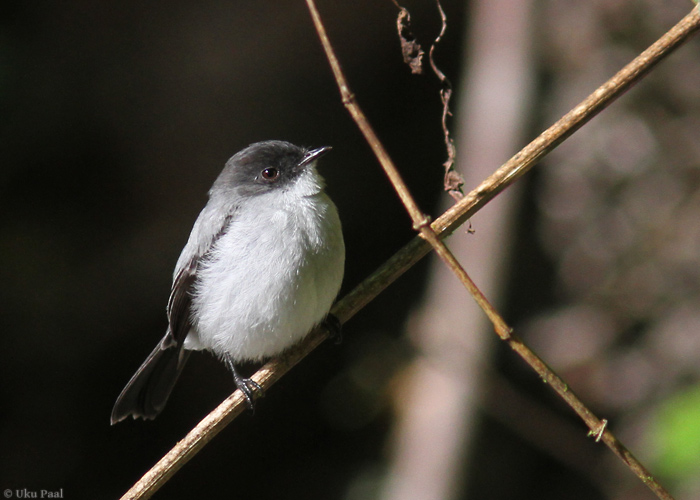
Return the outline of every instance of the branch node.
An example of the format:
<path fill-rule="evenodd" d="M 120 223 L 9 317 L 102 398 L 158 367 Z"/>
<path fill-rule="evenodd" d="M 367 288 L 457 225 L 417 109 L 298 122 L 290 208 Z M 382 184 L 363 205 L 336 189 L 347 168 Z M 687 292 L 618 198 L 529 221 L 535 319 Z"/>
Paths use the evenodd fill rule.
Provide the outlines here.
<path fill-rule="evenodd" d="M 342 97 L 342 102 L 344 106 L 349 107 L 347 106 L 352 106 L 355 102 L 355 95 L 350 91 L 346 88 L 343 88 L 343 91 L 341 91 Z"/>
<path fill-rule="evenodd" d="M 414 230 L 419 232 L 423 229 L 430 226 L 430 225 L 432 221 L 431 217 L 425 214 L 422 214 L 420 219 L 414 222 L 413 226 L 412 226 Z"/>
<path fill-rule="evenodd" d="M 598 443 L 602 438 L 607 427 L 608 421 L 607 419 L 602 419 L 598 428 L 594 430 L 593 429 L 588 432 L 588 437 L 595 437 L 595 442 Z"/>
<path fill-rule="evenodd" d="M 512 339 L 512 335 L 515 329 L 501 322 L 499 322 L 495 325 L 494 329 L 496 333 L 502 340 L 507 341 Z"/>

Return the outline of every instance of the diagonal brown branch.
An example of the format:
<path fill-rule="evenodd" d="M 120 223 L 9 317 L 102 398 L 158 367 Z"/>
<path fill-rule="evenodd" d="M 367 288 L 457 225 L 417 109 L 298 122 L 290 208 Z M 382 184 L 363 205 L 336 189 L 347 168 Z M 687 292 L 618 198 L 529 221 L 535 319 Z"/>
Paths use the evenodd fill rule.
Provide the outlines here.
<path fill-rule="evenodd" d="M 352 94 L 328 38 L 313 0 L 306 0 L 316 28 L 337 82 L 343 102 L 371 147 L 402 201 L 413 221 L 413 226 L 432 247 L 441 259 L 456 275 L 491 321 L 497 334 L 503 340 L 533 368 L 581 418 L 590 429 L 589 435 L 594 435 L 597 442 L 601 440 L 660 498 L 671 499 L 672 497 L 639 461 L 607 428 L 607 419 L 599 420 L 569 388 L 567 384 L 551 369 L 527 346 L 519 339 L 513 335 L 512 330 L 474 283 L 465 270 L 439 237 L 428 221 L 427 215 L 422 214 L 401 177 Z M 634 71 L 627 77 L 622 78 L 619 82 L 614 78 L 609 87 L 620 89 L 608 100 L 601 103 L 600 110 L 616 95 L 629 88 L 635 79 L 653 66 L 649 65 L 642 71 Z M 583 116 L 587 106 L 583 105 L 576 108 L 564 118 L 569 123 L 578 123 L 567 130 L 568 135 L 578 128 L 586 121 L 576 121 L 576 116 Z M 563 135 L 549 142 L 553 148 L 563 140 Z M 542 155 L 534 154 L 529 165 L 533 165 Z M 697 8 L 685 18 L 695 18 L 697 23 Z M 641 54 L 651 58 L 655 52 L 650 49 Z M 594 93 L 593 101 L 597 100 Z M 586 120 L 595 115 L 591 114 Z"/>
<path fill-rule="evenodd" d="M 660 39 L 575 108 L 512 158 L 481 184 L 431 224 L 433 230 L 441 239 L 450 234 L 495 196 L 524 174 L 538 161 L 635 83 L 657 63 L 685 41 L 700 25 L 700 15 L 696 8 Z M 245 408 L 243 398 L 237 390 L 207 416 L 131 488 L 121 499 L 148 499 L 174 474 Z M 333 312 L 343 324 L 429 252 L 430 246 L 422 237 L 416 237 L 334 306 Z M 252 377 L 266 390 L 327 337 L 326 331 L 316 329 L 299 345 L 280 358 L 267 363 Z M 609 439 L 609 432 L 604 432 L 603 440 Z"/>

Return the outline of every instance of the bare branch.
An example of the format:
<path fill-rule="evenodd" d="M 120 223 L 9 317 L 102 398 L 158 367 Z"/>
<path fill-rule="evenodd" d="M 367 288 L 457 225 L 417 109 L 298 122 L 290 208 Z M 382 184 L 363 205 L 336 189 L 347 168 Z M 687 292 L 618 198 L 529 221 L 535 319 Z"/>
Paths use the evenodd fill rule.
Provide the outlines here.
<path fill-rule="evenodd" d="M 585 100 L 502 166 L 480 185 L 428 226 L 420 226 L 421 230 L 429 227 L 441 238 L 448 236 L 490 200 L 529 170 L 538 161 L 640 79 L 656 64 L 684 42 L 700 27 L 700 14 L 696 8 L 660 39 Z M 240 392 L 236 391 L 205 418 L 129 490 L 121 499 L 140 499 L 149 498 L 192 457 L 243 410 L 245 402 Z M 332 312 L 343 324 L 430 251 L 431 246 L 419 235 L 411 241 L 335 305 Z M 264 365 L 252 378 L 264 388 L 268 388 L 323 341 L 328 335 L 324 329 L 317 328 L 298 345 L 283 356 Z M 609 431 L 605 430 L 600 438 L 633 469 L 639 463 L 618 443 Z M 647 471 L 640 465 L 634 472 L 661 498 L 671 498 L 650 475 L 642 476 Z M 554 388 L 568 403 L 573 394 L 561 380 Z M 586 415 L 584 420 L 594 432 L 600 431 L 601 422 L 592 415 Z M 312 0 L 307 0 L 315 25 L 323 27 Z M 352 102 L 354 98 L 345 84 L 341 89 L 344 103 Z M 332 50 L 329 57 L 334 73 L 341 70 Z M 541 366 L 537 369 L 549 383 L 548 367 L 539 359 Z M 517 339 L 511 338 L 513 349 L 526 354 L 527 347 L 519 348 Z M 328 43 L 323 29 L 318 35 Z"/>
<path fill-rule="evenodd" d="M 596 437 L 596 441 L 602 440 L 659 498 L 669 499 L 673 498 L 649 472 L 606 427 L 607 421 L 598 419 L 570 389 L 568 385 L 513 333 L 511 328 L 473 282 L 463 267 L 445 245 L 430 224 L 426 215 L 422 214 L 401 177 L 359 106 L 353 98 L 319 16 L 313 0 L 306 0 L 316 28 L 334 74 L 345 105 L 372 149 L 412 219 L 414 227 L 459 279 L 491 321 L 497 334 L 536 371 L 583 420 Z M 581 126 L 625 91 L 654 65 L 667 52 L 684 40 L 700 26 L 699 12 L 695 9 L 680 23 L 687 22 L 687 32 L 674 28 L 589 98 L 540 136 L 547 147 L 538 155 L 536 146 L 529 161 L 523 166 L 518 178 L 547 152 L 554 148 Z M 512 159 L 516 164 L 521 162 L 522 151 Z M 503 182 L 510 184 L 515 178 L 506 177 Z M 607 92 L 606 98 L 601 99 L 599 94 Z M 675 44 L 671 42 L 676 39 L 681 41 Z M 518 174 L 519 168 L 512 173 Z"/>

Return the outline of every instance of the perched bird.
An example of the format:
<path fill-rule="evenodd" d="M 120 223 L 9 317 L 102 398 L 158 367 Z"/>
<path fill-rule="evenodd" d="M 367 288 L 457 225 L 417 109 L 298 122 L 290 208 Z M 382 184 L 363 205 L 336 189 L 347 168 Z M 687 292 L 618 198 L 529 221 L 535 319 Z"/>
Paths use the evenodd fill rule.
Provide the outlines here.
<path fill-rule="evenodd" d="M 192 350 L 209 350 L 225 361 L 232 372 L 237 388 L 243 392 L 250 407 L 262 390 L 257 383 L 238 374 L 234 364 L 246 361 L 258 361 L 278 355 L 301 339 L 316 325 L 325 320 L 340 288 L 344 271 L 345 249 L 337 208 L 324 191 L 324 182 L 316 168 L 317 160 L 331 148 L 306 149 L 283 141 L 266 141 L 253 144 L 234 155 L 227 163 L 210 190 L 208 202 L 198 217 L 175 267 L 172 289 L 167 307 L 168 327 L 164 337 L 126 385 L 116 402 L 111 415 L 111 423 L 115 424 L 130 415 L 136 418 L 153 419 L 161 412 Z"/>

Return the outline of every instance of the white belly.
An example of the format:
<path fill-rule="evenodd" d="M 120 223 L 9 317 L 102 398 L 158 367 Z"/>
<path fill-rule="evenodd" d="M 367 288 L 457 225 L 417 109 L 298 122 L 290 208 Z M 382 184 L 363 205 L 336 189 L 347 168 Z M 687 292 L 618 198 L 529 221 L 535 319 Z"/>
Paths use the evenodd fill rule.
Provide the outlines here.
<path fill-rule="evenodd" d="M 217 240 L 214 255 L 218 256 L 207 261 L 198 269 L 192 308 L 193 326 L 184 344 L 187 349 L 208 349 L 219 355 L 228 353 L 236 360 L 258 360 L 276 355 L 302 338 L 326 316 L 340 288 L 344 267 L 344 246 L 337 211 L 328 197 L 322 193 L 304 200 L 295 199 L 293 212 L 281 203 L 272 209 L 263 197 L 257 206 L 248 206 L 245 213 L 236 213 L 225 234 Z"/>

